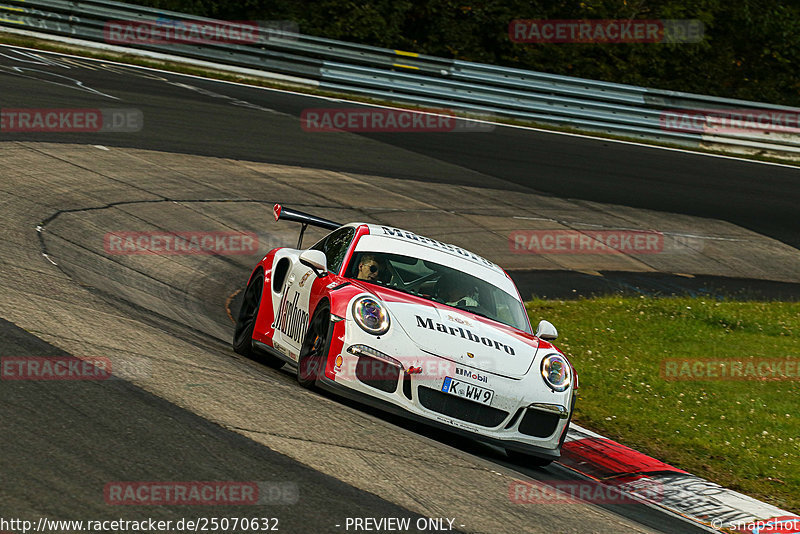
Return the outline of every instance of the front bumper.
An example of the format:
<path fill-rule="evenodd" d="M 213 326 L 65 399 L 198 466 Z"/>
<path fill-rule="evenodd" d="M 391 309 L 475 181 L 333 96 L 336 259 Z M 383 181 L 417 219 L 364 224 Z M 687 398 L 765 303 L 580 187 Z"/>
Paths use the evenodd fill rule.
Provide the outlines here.
<path fill-rule="evenodd" d="M 465 429 L 425 416 L 414 413 L 401 406 L 376 397 L 365 392 L 361 392 L 323 376 L 318 379 L 317 384 L 320 388 L 342 397 L 400 416 L 404 418 L 448 431 L 460 435 L 495 445 L 506 449 L 524 453 L 550 460 L 556 460 L 561 457 L 560 450 L 564 439 L 559 439 L 558 447 L 554 449 L 542 447 L 526 442 L 518 441 L 511 439 L 500 439 Z M 566 425 L 563 433 L 566 434 Z"/>
<path fill-rule="evenodd" d="M 465 366 L 442 359 L 436 366 L 437 372 L 426 376 L 406 372 L 420 363 L 420 358 L 432 358 L 425 354 L 402 358 L 389 357 L 382 363 L 398 367 L 392 372 L 382 372 L 376 380 L 372 374 L 359 372 L 359 365 L 365 358 L 364 353 L 356 354 L 346 350 L 354 345 L 343 344 L 341 352 L 334 357 L 339 363 L 333 372 L 319 378 L 319 386 L 334 393 L 406 418 L 515 451 L 550 460 L 559 459 L 561 446 L 567 430 L 574 400 L 572 390 L 557 393 L 544 388 L 541 378 L 534 375 L 519 380 L 477 370 L 480 377 L 469 385 L 494 390 L 494 400 L 488 405 L 441 391 L 446 376 L 470 383 L 461 372 Z"/>

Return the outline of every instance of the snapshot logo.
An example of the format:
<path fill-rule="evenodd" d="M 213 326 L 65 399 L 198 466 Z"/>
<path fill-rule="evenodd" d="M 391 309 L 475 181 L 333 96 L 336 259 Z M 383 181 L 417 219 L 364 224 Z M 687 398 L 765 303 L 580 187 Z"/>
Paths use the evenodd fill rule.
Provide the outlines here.
<path fill-rule="evenodd" d="M 796 534 L 800 533 L 800 517 L 796 516 L 782 516 L 773 518 L 761 520 L 739 521 L 726 524 L 720 519 L 715 519 L 711 521 L 712 528 L 719 530 L 725 528 L 737 533 L 746 534 Z"/>
<path fill-rule="evenodd" d="M 78 358 L 69 356 L 59 357 L 46 357 L 16 356 L 18 357 L 0 357 L 0 379 L 11 381 L 45 381 L 66 380 L 70 381 L 81 380 L 108 380 L 112 375 L 112 366 L 109 358 L 99 357 Z"/>
<path fill-rule="evenodd" d="M 251 505 L 278 504 L 295 504 L 299 499 L 299 490 L 296 483 L 288 482 L 271 482 L 203 481 L 175 482 L 147 481 L 127 482 L 110 482 L 105 485 L 103 491 L 106 504 L 113 505 Z"/>
<path fill-rule="evenodd" d="M 800 380 L 800 358 L 787 357 L 780 359 L 765 359 L 761 358 L 743 359 L 734 358 L 720 359 L 670 359 L 662 360 L 660 370 L 661 378 L 667 381 L 707 381 L 726 380 L 783 381 Z"/>
<path fill-rule="evenodd" d="M 636 20 L 628 19 L 582 19 L 578 20 L 516 19 L 509 23 L 509 36 L 512 41 L 518 43 L 535 43 L 539 44 L 552 43 L 589 43 L 593 44 L 610 43 L 696 43 L 702 41 L 704 34 L 704 24 L 699 20 L 691 19 Z"/>
<path fill-rule="evenodd" d="M 143 115 L 142 110 L 123 108 L 4 108 L 0 112 L 0 132 L 106 132 L 126 133 L 142 131 L 143 126 Z"/>
<path fill-rule="evenodd" d="M 449 110 L 433 110 L 429 112 L 396 109 L 374 108 L 309 108 L 301 112 L 301 128 L 307 132 L 404 132 L 408 133 L 437 132 L 485 132 L 494 130 L 494 124 L 454 116 Z"/>
<path fill-rule="evenodd" d="M 662 233 L 654 231 L 614 230 L 581 231 L 577 230 L 515 230 L 509 236 L 509 250 L 515 254 L 612 254 L 616 253 L 637 254 L 646 254 L 659 253 L 664 250 L 664 237 Z"/>
<path fill-rule="evenodd" d="M 736 133 L 744 134 L 773 133 L 796 134 L 800 133 L 800 110 L 715 109 L 699 109 L 695 110 L 664 110 L 660 116 L 660 126 L 662 130 L 689 133 L 713 134 Z"/>
<path fill-rule="evenodd" d="M 512 503 L 519 504 L 576 504 L 581 503 L 610 504 L 641 504 L 642 499 L 654 502 L 662 502 L 664 493 L 663 486 L 659 481 L 648 478 L 643 478 L 636 481 L 616 486 L 609 485 L 589 480 L 546 480 L 535 483 L 519 481 L 512 481 L 509 485 L 509 498 Z"/>
<path fill-rule="evenodd" d="M 104 249 L 108 254 L 117 255 L 188 255 L 192 254 L 207 255 L 244 255 L 257 254 L 259 247 L 259 240 L 257 234 L 251 232 L 205 231 L 159 232 L 123 232 L 107 232 L 104 237 Z"/>

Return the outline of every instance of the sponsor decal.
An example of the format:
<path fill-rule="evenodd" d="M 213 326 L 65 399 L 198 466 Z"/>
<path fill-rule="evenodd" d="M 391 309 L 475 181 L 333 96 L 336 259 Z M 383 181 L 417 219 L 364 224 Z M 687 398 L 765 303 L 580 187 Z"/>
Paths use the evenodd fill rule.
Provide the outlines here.
<path fill-rule="evenodd" d="M 104 249 L 108 254 L 119 255 L 151 254 L 158 255 L 188 255 L 192 254 L 207 255 L 245 255 L 258 253 L 259 239 L 256 233 L 248 232 L 238 232 L 216 231 L 211 232 L 195 231 L 173 232 L 123 232 L 107 232 L 104 237 Z"/>
<path fill-rule="evenodd" d="M 583 502 L 598 504 L 634 504 L 641 503 L 641 498 L 654 502 L 661 502 L 663 495 L 663 486 L 660 482 L 650 479 L 642 479 L 638 484 L 622 488 L 616 485 L 611 485 L 589 480 L 543 480 L 536 483 L 519 481 L 512 481 L 509 485 L 509 500 L 516 504 L 575 504 Z"/>
<path fill-rule="evenodd" d="M 435 322 L 430 318 L 423 319 L 420 315 L 416 315 L 417 326 L 444 333 L 454 336 L 459 336 L 474 342 L 482 344 L 488 347 L 503 351 L 510 355 L 514 355 L 515 351 L 513 347 L 492 339 L 488 337 L 478 336 L 468 329 L 460 327 L 447 326 L 441 323 Z"/>
<path fill-rule="evenodd" d="M 589 43 L 593 44 L 610 43 L 698 43 L 704 39 L 704 24 L 698 19 L 672 19 L 650 20 L 614 19 L 551 20 L 547 19 L 515 19 L 509 25 L 509 38 L 516 43 Z"/>
<path fill-rule="evenodd" d="M 299 287 L 303 287 L 304 284 L 312 272 L 313 271 L 309 271 L 304 274 L 299 283 Z"/>
<path fill-rule="evenodd" d="M 285 291 L 280 303 L 278 310 L 278 318 L 273 327 L 289 337 L 300 345 L 302 341 L 309 323 L 309 315 L 307 310 L 304 310 L 298 306 L 298 301 L 300 296 L 299 292 L 294 292 L 292 300 L 287 299 L 289 292 Z"/>
<path fill-rule="evenodd" d="M 454 245 L 444 243 L 422 236 L 417 235 L 411 232 L 390 227 L 382 226 L 383 234 L 391 236 L 414 241 L 429 245 L 451 253 L 459 255 L 477 262 L 481 262 L 486 265 L 499 270 L 499 267 L 488 260 Z"/>
<path fill-rule="evenodd" d="M 689 133 L 712 134 L 767 134 L 774 133 L 795 134 L 800 133 L 800 112 L 789 110 L 726 109 L 699 109 L 695 110 L 663 110 L 660 116 L 660 125 L 663 130 Z"/>
<path fill-rule="evenodd" d="M 515 230 L 509 236 L 509 248 L 512 253 L 519 254 L 612 254 L 616 253 L 635 254 L 647 254 L 663 252 L 664 247 L 664 237 L 662 233 L 653 231 L 607 230 L 595 231 L 558 230 Z"/>
<path fill-rule="evenodd" d="M 765 381 L 779 381 L 800 380 L 800 358 L 787 357 L 779 359 L 749 358 L 703 359 L 670 359 L 662 360 L 660 371 L 661 377 L 667 381 L 716 381 L 721 380 L 744 381 L 748 380 Z"/>
<path fill-rule="evenodd" d="M 0 357 L 0 380 L 24 380 L 41 381 L 64 380 L 106 380 L 111 377 L 112 367 L 110 359 L 103 357 L 78 358 L 69 356 L 63 357 L 35 357 L 22 356 L 18 357 Z"/>
<path fill-rule="evenodd" d="M 143 114 L 141 110 L 135 109 L 112 108 L 4 108 L 0 112 L 0 132 L 99 132 L 103 133 L 114 132 L 137 132 L 143 129 Z"/>
<path fill-rule="evenodd" d="M 448 314 L 447 319 L 460 324 L 467 326 L 473 326 L 469 321 L 460 317 Z"/>
<path fill-rule="evenodd" d="M 482 375 L 476 372 L 466 369 L 459 367 L 455 367 L 455 374 L 461 376 L 465 377 L 470 378 L 479 382 L 488 383 L 488 378 L 486 375 Z"/>

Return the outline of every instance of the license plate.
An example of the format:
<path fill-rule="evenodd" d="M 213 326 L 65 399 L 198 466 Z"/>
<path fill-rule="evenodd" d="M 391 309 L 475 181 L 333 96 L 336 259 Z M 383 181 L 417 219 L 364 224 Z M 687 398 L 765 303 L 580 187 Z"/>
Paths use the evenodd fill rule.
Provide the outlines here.
<path fill-rule="evenodd" d="M 441 391 L 487 405 L 491 405 L 494 395 L 493 391 L 458 380 L 446 376 Z"/>

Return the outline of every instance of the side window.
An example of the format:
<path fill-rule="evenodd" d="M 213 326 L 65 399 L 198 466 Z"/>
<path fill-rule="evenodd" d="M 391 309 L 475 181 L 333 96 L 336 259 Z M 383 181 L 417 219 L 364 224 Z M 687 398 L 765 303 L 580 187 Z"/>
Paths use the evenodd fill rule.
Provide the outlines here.
<path fill-rule="evenodd" d="M 312 247 L 313 249 L 320 250 L 325 253 L 327 260 L 327 265 L 330 272 L 338 272 L 341 266 L 348 248 L 355 234 L 355 227 L 345 227 L 335 231 L 319 242 Z"/>

